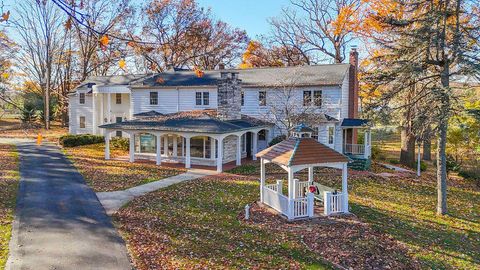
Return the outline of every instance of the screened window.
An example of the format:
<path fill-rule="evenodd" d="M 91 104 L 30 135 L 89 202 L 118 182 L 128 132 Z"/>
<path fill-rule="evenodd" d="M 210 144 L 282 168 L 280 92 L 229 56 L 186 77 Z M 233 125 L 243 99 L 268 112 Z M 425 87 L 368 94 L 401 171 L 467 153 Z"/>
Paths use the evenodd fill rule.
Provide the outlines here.
<path fill-rule="evenodd" d="M 328 130 L 328 144 L 333 144 L 334 142 L 334 127 L 329 127 Z"/>
<path fill-rule="evenodd" d="M 314 98 L 313 102 L 314 106 L 321 107 L 322 105 L 322 91 L 314 91 Z"/>
<path fill-rule="evenodd" d="M 311 101 L 311 91 L 303 91 L 303 106 L 310 106 L 312 104 Z"/>
<path fill-rule="evenodd" d="M 79 104 L 85 104 L 85 93 L 79 93 Z"/>
<path fill-rule="evenodd" d="M 122 98 L 121 93 L 116 93 L 115 97 L 116 99 L 116 104 L 121 104 L 122 102 Z"/>
<path fill-rule="evenodd" d="M 158 92 L 150 92 L 150 105 L 158 105 Z"/>
<path fill-rule="evenodd" d="M 80 128 L 85 128 L 86 126 L 85 120 L 86 122 L 85 116 L 80 116 L 79 119 L 79 124 Z"/>
<path fill-rule="evenodd" d="M 266 106 L 266 91 L 259 91 L 259 106 Z"/>
<path fill-rule="evenodd" d="M 198 106 L 208 106 L 209 104 L 209 92 L 196 92 L 195 97 L 195 104 Z"/>
<path fill-rule="evenodd" d="M 242 90 L 241 95 L 241 106 L 244 106 L 245 102 L 245 94 Z"/>
<path fill-rule="evenodd" d="M 313 91 L 303 91 L 303 106 L 314 106 L 321 107 L 322 105 L 322 91 L 320 90 L 317 90 Z"/>

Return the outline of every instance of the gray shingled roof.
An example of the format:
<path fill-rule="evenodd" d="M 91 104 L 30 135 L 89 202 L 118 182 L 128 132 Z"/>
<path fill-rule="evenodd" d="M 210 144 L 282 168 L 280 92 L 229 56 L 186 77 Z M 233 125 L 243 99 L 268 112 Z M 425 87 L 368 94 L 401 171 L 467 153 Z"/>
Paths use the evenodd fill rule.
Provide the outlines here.
<path fill-rule="evenodd" d="M 130 84 L 134 87 L 143 87 L 147 86 L 164 87 L 191 86 L 213 86 L 217 84 L 221 72 L 234 72 L 239 73 L 239 79 L 242 79 L 242 87 L 281 87 L 287 85 L 307 86 L 330 85 L 341 85 L 349 69 L 350 64 L 327 64 L 325 65 L 318 65 L 291 67 L 265 68 L 241 69 L 215 70 L 205 71 L 203 76 L 199 77 L 192 71 L 175 71 L 171 70 L 162 73 L 149 76 L 144 79 L 135 81 Z"/>
<path fill-rule="evenodd" d="M 161 113 L 154 110 L 150 110 L 152 111 L 143 112 L 135 114 L 132 116 L 139 117 L 150 117 L 161 116 L 165 115 Z"/>
<path fill-rule="evenodd" d="M 162 116 L 145 118 L 109 124 L 101 125 L 100 128 L 123 130 L 135 130 L 158 131 L 185 132 L 201 133 L 224 134 L 248 129 L 258 127 L 270 127 L 272 124 L 247 116 L 242 116 L 242 119 L 225 121 L 220 120 L 211 115 L 216 114 L 215 110 L 205 110 L 205 112 L 186 112 L 174 113 Z"/>
<path fill-rule="evenodd" d="M 106 85 L 128 85 L 133 82 L 151 75 L 147 74 L 133 74 L 131 75 L 122 75 L 100 76 L 90 76 L 74 89 L 73 88 L 73 92 L 79 89 L 85 90 L 87 89 L 91 89 L 92 85 L 97 85 L 101 86 Z"/>

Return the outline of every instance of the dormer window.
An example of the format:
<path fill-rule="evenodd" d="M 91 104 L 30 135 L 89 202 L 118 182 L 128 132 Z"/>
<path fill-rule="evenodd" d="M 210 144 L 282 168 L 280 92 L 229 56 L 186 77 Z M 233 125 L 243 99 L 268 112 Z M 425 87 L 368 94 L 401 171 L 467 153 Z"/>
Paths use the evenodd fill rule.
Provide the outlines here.
<path fill-rule="evenodd" d="M 79 93 L 79 104 L 85 104 L 85 93 Z"/>

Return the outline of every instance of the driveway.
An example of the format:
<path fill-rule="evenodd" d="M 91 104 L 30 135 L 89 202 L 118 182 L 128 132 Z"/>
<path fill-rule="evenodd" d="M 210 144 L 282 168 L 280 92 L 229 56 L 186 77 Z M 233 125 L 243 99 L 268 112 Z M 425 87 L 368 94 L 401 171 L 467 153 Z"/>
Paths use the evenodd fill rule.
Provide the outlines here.
<path fill-rule="evenodd" d="M 85 185 L 85 181 L 57 147 L 50 145 L 38 146 L 32 143 L 24 142 L 17 142 L 20 157 L 20 168 L 21 178 L 17 204 L 17 208 L 10 245 L 10 255 L 5 269 L 131 269 L 124 242 L 118 234 L 93 191 Z"/>

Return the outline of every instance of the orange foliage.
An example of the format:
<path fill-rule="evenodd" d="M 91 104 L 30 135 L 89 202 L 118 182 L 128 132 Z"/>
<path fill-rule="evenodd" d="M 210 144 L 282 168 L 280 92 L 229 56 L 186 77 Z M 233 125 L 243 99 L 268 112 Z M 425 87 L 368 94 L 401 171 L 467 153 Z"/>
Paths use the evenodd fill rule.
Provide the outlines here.
<path fill-rule="evenodd" d="M 100 45 L 102 49 L 102 50 L 106 50 L 106 48 L 108 45 L 110 41 L 107 35 L 103 35 L 99 40 Z"/>
<path fill-rule="evenodd" d="M 10 15 L 10 11 L 6 11 L 8 12 L 5 12 L 1 15 L 0 22 L 8 21 Z"/>

